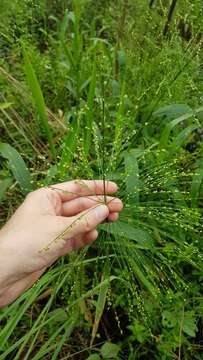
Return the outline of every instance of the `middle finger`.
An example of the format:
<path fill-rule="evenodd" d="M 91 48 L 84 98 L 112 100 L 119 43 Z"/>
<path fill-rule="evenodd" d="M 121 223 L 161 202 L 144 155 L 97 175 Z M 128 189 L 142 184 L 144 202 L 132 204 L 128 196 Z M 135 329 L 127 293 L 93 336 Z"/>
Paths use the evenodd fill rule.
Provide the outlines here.
<path fill-rule="evenodd" d="M 96 205 L 97 204 L 105 203 L 105 201 L 104 196 L 90 196 L 86 197 L 81 197 L 65 202 L 62 203 L 62 211 L 61 215 L 64 216 L 73 216 L 78 214 L 83 211 L 88 209 Z M 119 212 L 122 210 L 123 206 L 122 202 L 120 199 L 113 197 L 107 196 L 106 199 L 106 204 L 108 207 L 110 212 Z"/>

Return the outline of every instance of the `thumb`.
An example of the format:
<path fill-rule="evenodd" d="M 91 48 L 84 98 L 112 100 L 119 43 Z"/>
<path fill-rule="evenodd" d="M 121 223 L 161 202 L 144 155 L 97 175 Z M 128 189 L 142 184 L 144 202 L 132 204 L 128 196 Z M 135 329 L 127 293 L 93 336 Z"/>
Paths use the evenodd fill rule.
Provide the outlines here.
<path fill-rule="evenodd" d="M 67 239 L 71 237 L 74 237 L 81 234 L 89 232 L 93 230 L 108 217 L 109 213 L 109 210 L 107 206 L 102 204 L 103 205 L 97 205 L 86 210 L 80 213 L 76 216 L 65 218 L 66 217 L 61 217 L 62 220 L 64 224 L 64 227 L 63 238 Z"/>

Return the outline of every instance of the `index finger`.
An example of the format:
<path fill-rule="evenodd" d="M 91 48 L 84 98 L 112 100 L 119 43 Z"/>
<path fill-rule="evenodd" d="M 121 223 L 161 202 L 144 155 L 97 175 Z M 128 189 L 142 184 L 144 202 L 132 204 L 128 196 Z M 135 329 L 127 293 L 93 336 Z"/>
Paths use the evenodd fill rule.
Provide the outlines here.
<path fill-rule="evenodd" d="M 114 193 L 118 190 L 118 186 L 114 182 L 110 181 L 96 180 L 72 180 L 74 181 L 70 181 L 53 185 L 50 188 L 56 191 L 57 191 L 60 196 L 62 201 L 68 201 L 74 199 L 78 197 L 85 196 L 99 195 L 110 194 Z"/>

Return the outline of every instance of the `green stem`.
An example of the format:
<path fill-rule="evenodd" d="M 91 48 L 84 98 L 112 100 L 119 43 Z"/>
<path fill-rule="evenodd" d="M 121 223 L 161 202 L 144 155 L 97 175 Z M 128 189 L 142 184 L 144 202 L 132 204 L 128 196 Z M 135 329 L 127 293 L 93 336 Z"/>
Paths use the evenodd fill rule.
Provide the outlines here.
<path fill-rule="evenodd" d="M 102 77 L 102 113 L 102 149 L 102 175 L 104 191 L 104 200 L 105 204 L 107 203 L 106 192 L 106 176 L 105 172 L 106 168 L 105 155 L 105 108 L 104 91 L 104 78 L 102 74 Z"/>

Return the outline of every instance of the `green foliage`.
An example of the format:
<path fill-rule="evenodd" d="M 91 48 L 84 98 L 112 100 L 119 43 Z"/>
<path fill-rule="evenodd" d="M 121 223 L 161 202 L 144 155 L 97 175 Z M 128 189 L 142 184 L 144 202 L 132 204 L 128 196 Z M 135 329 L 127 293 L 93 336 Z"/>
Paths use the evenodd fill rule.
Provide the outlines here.
<path fill-rule="evenodd" d="M 12 172 L 15 179 L 19 184 L 24 195 L 25 194 L 29 192 L 32 191 L 33 188 L 29 171 L 26 166 L 24 161 L 21 156 L 13 147 L 8 144 L 4 143 L 0 143 L 0 156 L 8 160 L 8 166 L 11 171 Z M 5 186 L 5 181 L 4 184 Z M 7 185 L 9 184 L 8 182 Z"/>
<path fill-rule="evenodd" d="M 92 330 L 91 343 L 92 344 L 94 343 L 95 337 L 97 333 L 99 325 L 102 315 L 103 314 L 107 296 L 107 292 L 109 287 L 109 281 L 108 283 L 109 276 L 108 263 L 105 269 L 102 276 L 102 281 L 96 305 L 95 316 L 94 322 Z M 105 283 L 103 280 L 107 280 Z"/>
<path fill-rule="evenodd" d="M 104 359 L 113 359 L 117 358 L 117 356 L 120 350 L 119 346 L 115 344 L 108 342 L 106 342 L 101 348 L 101 354 Z"/>
<path fill-rule="evenodd" d="M 26 50 L 24 50 L 23 53 L 25 64 L 25 71 L 27 79 L 33 98 L 39 117 L 40 123 L 48 141 L 52 155 L 54 158 L 56 153 L 55 150 L 55 146 L 53 140 L 52 132 L 48 122 L 48 118 L 45 106 L 43 95 L 40 86 L 33 68 Z"/>
<path fill-rule="evenodd" d="M 99 354 L 95 353 L 90 355 L 87 359 L 88 360 L 98 360 L 105 359 L 103 360 L 112 359 L 119 359 L 118 356 L 119 350 L 120 352 L 120 347 L 116 344 L 109 342 L 105 342 L 102 346 L 99 352 Z"/>
<path fill-rule="evenodd" d="M 161 148 L 165 148 L 167 146 L 169 139 L 170 134 L 173 129 L 178 125 L 184 121 L 189 119 L 189 118 L 202 111 L 202 107 L 198 109 L 195 112 L 191 111 L 188 113 L 186 113 L 177 118 L 176 118 L 168 123 L 165 128 L 161 135 L 160 142 L 160 146 Z M 182 131 L 182 133 L 179 134 L 175 141 L 176 141 L 176 146 L 181 146 L 182 144 L 182 138 L 184 139 L 188 137 L 192 131 L 196 130 L 198 127 L 198 122 L 197 125 L 196 125 L 192 127 L 188 127 Z"/>
<path fill-rule="evenodd" d="M 200 196 L 201 184 L 202 186 L 203 178 L 203 170 L 201 166 L 200 164 L 200 166 L 197 170 L 197 171 L 193 176 L 193 178 L 191 186 L 191 205 L 194 207 L 198 205 L 198 200 Z"/>
<path fill-rule="evenodd" d="M 118 2 L 85 0 L 77 1 L 12 1 L 2 0 L 1 33 L 2 40 L 0 78 L 1 97 L 0 112 L 1 142 L 0 184 L 1 218 L 6 220 L 12 209 L 20 203 L 21 195 L 33 189 L 32 180 L 37 187 L 72 178 L 105 178 L 117 181 L 119 185 L 119 195 L 124 203 L 124 209 L 117 223 L 101 224 L 99 240 L 90 247 L 65 257 L 47 271 L 37 284 L 14 303 L 0 312 L 0 359 L 61 359 L 70 358 L 95 360 L 104 359 L 200 359 L 201 345 L 203 276 L 202 269 L 202 134 L 202 112 L 201 99 L 203 87 L 201 72 L 201 40 L 197 38 L 202 22 L 200 0 L 195 0 L 193 4 L 188 0 L 177 5 L 167 36 L 162 35 L 170 2 L 158 2 L 151 10 L 148 2 L 127 0 Z M 188 43 L 179 30 L 179 18 L 192 25 L 192 37 Z M 20 187 L 11 186 L 10 171 Z M 24 85 L 26 81 L 31 94 Z"/>
<path fill-rule="evenodd" d="M 6 192 L 10 185 L 11 185 L 12 181 L 10 178 L 7 178 L 3 180 L 0 180 L 0 202 L 1 202 Z"/>

